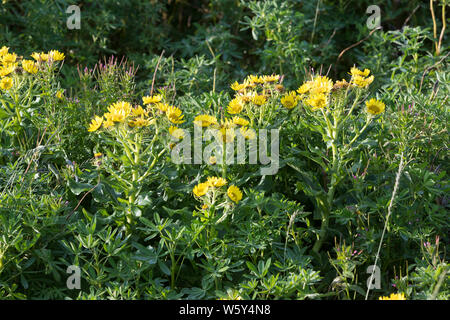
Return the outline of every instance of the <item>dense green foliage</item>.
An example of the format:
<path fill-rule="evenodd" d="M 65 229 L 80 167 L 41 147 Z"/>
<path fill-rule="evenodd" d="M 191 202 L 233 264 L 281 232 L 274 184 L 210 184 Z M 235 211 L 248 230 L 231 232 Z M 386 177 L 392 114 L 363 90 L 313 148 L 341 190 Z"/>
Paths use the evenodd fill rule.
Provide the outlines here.
<path fill-rule="evenodd" d="M 404 293 L 407 299 L 449 299 L 448 266 L 445 254 L 449 233 L 449 92 L 448 37 L 444 36 L 437 54 L 444 1 L 434 1 L 437 38 L 433 34 L 433 22 L 428 1 L 391 1 L 381 3 L 381 29 L 371 32 L 366 25 L 368 7 L 373 1 L 230 0 L 162 1 L 127 0 L 82 1 L 80 30 L 66 28 L 68 0 L 5 1 L 0 6 L 0 44 L 28 60 L 33 52 L 59 51 L 65 53 L 65 60 L 33 75 L 16 70 L 14 76 L 25 81 L 9 90 L 0 89 L 0 299 L 365 299 L 369 266 L 374 264 L 382 240 L 377 264 L 380 268 L 381 288 L 369 291 L 370 300 L 393 293 Z M 283 94 L 275 92 L 269 102 L 278 113 L 269 123 L 256 122 L 255 129 L 280 128 L 280 169 L 275 175 L 261 175 L 259 166 L 249 165 L 174 164 L 170 157 L 169 120 L 156 117 L 158 128 L 114 135 L 87 131 L 93 116 L 105 114 L 109 105 L 119 101 L 142 105 L 142 97 L 160 93 L 164 101 L 181 109 L 186 122 L 179 126 L 192 131 L 192 121 L 202 113 L 223 118 L 234 93 L 230 86 L 235 81 L 241 82 L 249 75 L 280 74 L 285 91 L 297 90 L 313 74 L 326 74 L 334 80 L 348 79 L 351 66 L 370 69 L 374 79 L 369 89 L 350 94 L 350 101 L 361 100 L 347 117 L 330 113 L 343 127 L 326 130 L 328 123 L 301 103 L 291 110 L 275 107 Z M 226 199 L 219 205 L 202 207 L 192 188 L 210 176 L 220 176 L 243 191 L 242 200 L 235 204 Z M 376 118 L 367 118 L 362 101 L 372 98 L 385 102 L 386 110 Z M 69 265 L 81 266 L 81 290 L 66 288 Z M 128 156 L 130 150 L 140 156 Z"/>

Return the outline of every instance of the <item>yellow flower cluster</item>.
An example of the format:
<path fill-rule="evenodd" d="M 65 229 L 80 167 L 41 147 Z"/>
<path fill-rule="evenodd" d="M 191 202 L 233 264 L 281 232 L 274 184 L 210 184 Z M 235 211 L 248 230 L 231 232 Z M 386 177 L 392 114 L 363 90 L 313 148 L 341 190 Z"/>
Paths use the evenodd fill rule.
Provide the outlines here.
<path fill-rule="evenodd" d="M 299 87 L 297 91 L 300 95 L 299 99 L 304 99 L 308 93 L 308 98 L 304 100 L 306 104 L 312 107 L 312 110 L 323 109 L 328 105 L 329 101 L 329 96 L 333 88 L 333 84 L 332 80 L 325 76 L 318 75 L 311 80 L 304 83 Z"/>
<path fill-rule="evenodd" d="M 400 293 L 396 294 L 392 293 L 389 297 L 379 297 L 379 300 L 406 300 L 404 293 Z"/>
<path fill-rule="evenodd" d="M 366 88 L 373 82 L 374 78 L 374 76 L 369 76 L 370 72 L 370 70 L 368 69 L 364 69 L 364 71 L 362 71 L 355 67 L 352 67 L 350 71 L 351 76 L 352 74 L 351 84 L 361 88 Z"/>
<path fill-rule="evenodd" d="M 16 61 L 18 56 L 14 53 L 9 53 L 9 47 L 3 46 L 0 50 L 0 90 L 8 90 L 12 88 L 13 84 L 13 79 L 9 76 L 15 69 L 17 65 Z"/>
<path fill-rule="evenodd" d="M 209 115 L 203 114 L 195 117 L 194 120 L 194 124 L 203 127 L 211 127 L 219 130 L 219 134 L 221 139 L 225 142 L 229 142 L 233 141 L 236 135 L 234 130 L 236 127 L 240 127 L 240 131 L 245 139 L 254 139 L 256 136 L 256 132 L 252 129 L 248 128 L 249 122 L 247 119 L 240 117 L 236 116 L 231 119 L 225 119 L 219 123 L 216 117 Z"/>
<path fill-rule="evenodd" d="M 129 102 L 121 101 L 114 103 L 108 107 L 108 112 L 103 115 L 102 117 L 98 116 L 94 116 L 94 119 L 92 119 L 88 129 L 89 132 L 93 132 L 96 131 L 102 127 L 106 129 L 120 123 L 127 123 L 130 128 L 138 128 L 147 126 L 151 124 L 154 119 L 148 118 L 148 112 L 144 110 L 141 106 L 137 106 L 133 108 Z"/>
<path fill-rule="evenodd" d="M 46 62 L 61 61 L 65 59 L 65 55 L 57 50 L 52 50 L 47 53 L 41 52 L 42 53 L 35 52 L 31 54 L 31 57 L 36 60 L 36 62 L 40 63 L 42 62 Z"/>
<path fill-rule="evenodd" d="M 0 89 L 5 90 L 10 90 L 13 86 L 14 82 L 11 76 L 16 69 L 20 63 L 23 70 L 30 74 L 36 74 L 39 70 L 39 63 L 45 61 L 49 61 L 51 62 L 64 60 L 65 56 L 64 54 L 56 50 L 52 50 L 47 53 L 36 53 L 36 52 L 31 55 L 36 61 L 29 60 L 18 57 L 16 53 L 9 53 L 9 47 L 4 46 L 0 48 Z"/>
<path fill-rule="evenodd" d="M 193 192 L 196 197 L 201 197 L 207 194 L 211 190 L 215 188 L 219 188 L 226 185 L 227 183 L 226 179 L 219 177 L 207 177 L 207 181 L 198 184 L 193 188 Z M 230 199 L 237 204 L 242 198 L 242 192 L 237 186 L 231 185 L 227 190 L 227 194 Z"/>

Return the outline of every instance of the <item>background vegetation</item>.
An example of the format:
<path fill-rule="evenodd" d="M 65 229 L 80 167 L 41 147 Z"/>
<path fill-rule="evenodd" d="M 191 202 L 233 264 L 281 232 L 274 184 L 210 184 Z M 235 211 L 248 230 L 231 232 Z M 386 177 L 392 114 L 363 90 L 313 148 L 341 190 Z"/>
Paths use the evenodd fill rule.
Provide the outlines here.
<path fill-rule="evenodd" d="M 81 2 L 81 30 L 70 30 L 66 27 L 68 0 L 5 1 L 0 6 L 0 44 L 29 60 L 32 53 L 56 49 L 66 54 L 65 62 L 42 78 L 24 99 L 16 102 L 19 117 L 0 109 L 0 299 L 238 299 L 365 299 L 366 293 L 367 267 L 374 264 L 385 225 L 386 229 L 378 260 L 381 271 L 381 289 L 370 290 L 370 300 L 402 291 L 408 299 L 449 299 L 448 266 L 445 253 L 449 232 L 449 155 L 448 148 L 449 92 L 448 39 L 445 32 L 445 0 L 433 1 L 434 18 L 428 1 L 332 1 L 268 0 L 258 1 L 214 0 L 174 1 L 113 0 Z M 233 97 L 230 84 L 252 74 L 280 74 L 286 90 L 295 90 L 313 73 L 327 74 L 332 79 L 348 78 L 349 69 L 353 66 L 370 69 L 375 79 L 368 94 L 386 103 L 386 110 L 357 141 L 343 169 L 343 177 L 335 191 L 326 238 L 319 251 L 312 250 L 321 228 L 318 200 L 321 192 L 327 192 L 329 172 L 318 162 L 329 163 L 329 149 L 312 122 L 285 112 L 281 119 L 287 119 L 280 136 L 281 169 L 275 176 L 262 176 L 252 167 L 232 167 L 225 176 L 243 190 L 244 196 L 231 217 L 216 225 L 202 217 L 191 189 L 209 175 L 223 174 L 210 166 L 174 166 L 167 154 L 161 156 L 148 179 L 127 191 L 118 181 L 128 178 L 133 166 L 121 158 L 121 146 L 86 130 L 94 115 L 103 114 L 109 105 L 120 100 L 142 105 L 142 97 L 160 92 L 168 103 L 178 105 L 189 124 L 200 113 L 220 113 Z M 79 265 L 82 270 L 82 290 L 69 290 L 66 285 L 68 265 Z M 368 30 L 366 8 L 374 3 L 381 7 L 381 30 Z M 124 213 L 130 207 L 136 217 L 132 233 L 124 228 Z M 167 136 L 159 135 L 158 145 L 149 158 L 168 146 Z M 142 190 L 132 206 L 124 201 L 138 187 Z M 102 168 L 93 155 L 98 152 L 108 155 Z M 2 106 L 8 103 L 9 95 L 0 90 Z M 356 116 L 349 132 L 363 124 Z M 62 99 L 55 95 L 64 89 Z"/>

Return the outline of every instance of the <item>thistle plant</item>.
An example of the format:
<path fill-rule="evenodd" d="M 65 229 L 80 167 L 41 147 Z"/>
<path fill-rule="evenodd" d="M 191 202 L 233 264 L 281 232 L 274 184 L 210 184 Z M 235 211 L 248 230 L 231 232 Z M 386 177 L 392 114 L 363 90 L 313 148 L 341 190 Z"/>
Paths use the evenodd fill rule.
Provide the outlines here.
<path fill-rule="evenodd" d="M 314 191 L 312 186 L 308 184 L 307 180 L 299 182 L 305 192 L 315 200 L 320 215 L 321 225 L 316 241 L 313 247 L 313 251 L 318 253 L 327 236 L 331 213 L 334 207 L 335 194 L 340 182 L 347 176 L 345 166 L 353 160 L 352 153 L 356 148 L 355 143 L 379 114 L 383 113 L 385 108 L 384 103 L 373 98 L 365 101 L 365 112 L 358 112 L 357 110 L 367 95 L 368 87 L 373 81 L 374 77 L 370 76 L 370 70 L 366 69 L 362 71 L 353 66 L 350 72 L 351 78 L 348 83 L 345 79 L 334 82 L 326 76 L 316 75 L 301 85 L 297 91 L 302 104 L 304 113 L 294 117 L 307 128 L 319 134 L 326 145 L 326 154 L 318 149 L 314 149 L 317 154 L 304 153 L 302 154 L 319 164 L 326 175 L 326 181 L 320 192 Z"/>

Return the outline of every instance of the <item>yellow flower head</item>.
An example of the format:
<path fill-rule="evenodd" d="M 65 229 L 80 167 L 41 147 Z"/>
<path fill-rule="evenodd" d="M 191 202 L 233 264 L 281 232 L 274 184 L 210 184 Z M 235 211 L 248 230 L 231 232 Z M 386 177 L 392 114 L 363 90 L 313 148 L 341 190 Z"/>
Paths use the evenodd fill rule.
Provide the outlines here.
<path fill-rule="evenodd" d="M 352 77 L 352 84 L 353 84 L 361 88 L 366 88 L 373 82 L 374 78 L 374 76 L 373 75 L 369 77 L 365 78 L 365 77 L 358 75 L 356 75 Z"/>
<path fill-rule="evenodd" d="M 180 124 L 185 122 L 185 120 L 183 120 L 184 116 L 183 114 L 182 116 L 182 112 L 179 108 L 172 106 L 171 106 L 167 109 L 166 114 L 166 115 L 169 120 L 170 121 L 175 124 Z"/>
<path fill-rule="evenodd" d="M 228 188 L 227 193 L 227 194 L 230 199 L 237 204 L 242 198 L 242 193 L 240 189 L 236 186 L 232 185 Z"/>
<path fill-rule="evenodd" d="M 246 79 L 248 83 L 259 84 L 257 83 L 261 84 L 264 83 L 264 79 L 261 77 L 253 75 L 249 75 L 247 79 Z"/>
<path fill-rule="evenodd" d="M 313 83 L 312 81 L 308 81 L 304 83 L 298 88 L 297 92 L 302 95 L 308 93 L 311 88 L 312 88 Z"/>
<path fill-rule="evenodd" d="M 320 94 L 326 94 L 330 93 L 333 87 L 333 83 L 332 80 L 325 76 L 315 76 L 311 84 L 310 93 L 311 95 Z"/>
<path fill-rule="evenodd" d="M 0 82 L 0 89 L 4 90 L 8 90 L 13 86 L 13 82 L 12 78 L 8 77 L 4 77 Z"/>
<path fill-rule="evenodd" d="M 249 125 L 249 121 L 243 118 L 235 116 L 234 118 L 233 116 L 233 123 L 240 126 L 247 126 Z"/>
<path fill-rule="evenodd" d="M 350 71 L 350 73 L 352 76 L 353 77 L 357 76 L 368 77 L 369 73 L 370 75 L 370 70 L 368 69 L 364 69 L 364 71 L 362 71 L 355 67 L 352 67 Z"/>
<path fill-rule="evenodd" d="M 162 100 L 162 96 L 160 95 L 155 95 L 151 96 L 145 96 L 142 98 L 143 100 L 144 105 L 152 104 L 160 102 Z"/>
<path fill-rule="evenodd" d="M 30 56 L 33 58 L 38 62 L 45 61 L 49 60 L 48 59 L 48 54 L 46 54 L 42 52 L 40 53 L 35 52 Z"/>
<path fill-rule="evenodd" d="M 266 103 L 267 101 L 267 97 L 264 95 L 255 95 L 254 97 L 253 95 L 252 102 L 255 104 L 260 106 Z"/>
<path fill-rule="evenodd" d="M 169 134 L 173 137 L 179 140 L 184 138 L 184 131 L 181 129 L 175 126 L 171 126 L 169 129 Z"/>
<path fill-rule="evenodd" d="M 243 103 L 242 99 L 239 97 L 235 97 L 237 98 L 232 99 L 228 105 L 227 108 L 228 113 L 232 114 L 236 114 L 240 113 L 243 109 L 244 106 Z"/>
<path fill-rule="evenodd" d="M 34 74 L 38 72 L 38 68 L 35 62 L 31 60 L 24 60 L 23 59 L 22 64 L 23 69 L 29 73 Z"/>
<path fill-rule="evenodd" d="M 194 124 L 195 124 L 202 127 L 207 127 L 214 124 L 217 124 L 217 120 L 216 117 L 209 115 L 197 115 L 194 120 Z"/>
<path fill-rule="evenodd" d="M 14 64 L 16 62 L 17 56 L 15 53 L 6 53 L 2 58 L 2 64 L 5 65 Z"/>
<path fill-rule="evenodd" d="M 92 118 L 90 125 L 88 129 L 89 132 L 93 132 L 99 129 L 101 126 L 103 122 L 103 117 L 95 116 L 93 120 Z"/>
<path fill-rule="evenodd" d="M 208 192 L 209 184 L 210 183 L 205 182 L 204 183 L 200 183 L 193 188 L 193 192 L 195 196 L 200 197 L 204 195 Z"/>
<path fill-rule="evenodd" d="M 240 128 L 240 132 L 243 136 L 244 138 L 248 140 L 252 140 L 256 138 L 256 133 L 253 129 L 245 127 L 241 127 L 243 128 Z"/>
<path fill-rule="evenodd" d="M 290 93 L 286 95 L 281 98 L 281 104 L 285 107 L 289 109 L 291 109 L 295 107 L 298 103 L 299 97 L 297 96 L 295 91 L 291 91 Z"/>
<path fill-rule="evenodd" d="M 4 47 L 0 48 L 0 59 L 5 55 L 8 53 L 9 49 L 9 47 L 3 46 Z"/>
<path fill-rule="evenodd" d="M 221 187 L 227 184 L 227 182 L 224 178 L 218 177 L 208 177 L 206 183 L 208 183 L 209 187 Z"/>
<path fill-rule="evenodd" d="M 129 102 L 119 101 L 109 106 L 108 109 L 109 112 L 105 114 L 105 118 L 113 122 L 122 122 L 130 115 L 132 108 L 131 104 Z"/>
<path fill-rule="evenodd" d="M 306 104 L 307 104 L 312 107 L 313 112 L 315 110 L 324 108 L 328 103 L 328 99 L 326 95 L 324 94 L 314 94 L 316 95 L 312 95 L 306 100 Z"/>
<path fill-rule="evenodd" d="M 0 77 L 4 77 L 7 76 L 12 73 L 15 69 L 15 64 L 10 64 L 6 66 L 0 66 Z"/>
<path fill-rule="evenodd" d="M 215 156 L 211 156 L 209 159 L 209 163 L 212 165 L 216 164 L 217 162 L 217 158 Z"/>
<path fill-rule="evenodd" d="M 248 86 L 248 84 L 244 82 L 245 83 L 240 84 L 236 81 L 233 83 L 232 83 L 230 87 L 235 91 L 241 91 L 247 88 Z"/>
<path fill-rule="evenodd" d="M 128 125 L 131 127 L 142 127 L 150 125 L 150 121 L 148 119 L 144 119 L 144 118 L 139 117 L 134 119 L 130 121 L 129 121 Z"/>
<path fill-rule="evenodd" d="M 102 156 L 102 153 L 95 153 L 94 156 L 96 158 L 98 158 Z"/>
<path fill-rule="evenodd" d="M 381 101 L 376 100 L 376 99 L 373 98 L 371 99 L 364 104 L 366 104 L 367 112 L 371 114 L 372 115 L 377 115 L 385 111 L 385 104 Z"/>
<path fill-rule="evenodd" d="M 406 300 L 404 293 L 399 293 L 395 294 L 393 293 L 388 297 L 379 297 L 379 300 Z"/>
<path fill-rule="evenodd" d="M 139 105 L 139 106 L 136 107 L 132 109 L 132 115 L 136 117 L 141 117 L 146 116 L 149 114 L 142 108 L 143 107 Z"/>
<path fill-rule="evenodd" d="M 164 113 L 169 109 L 170 105 L 166 103 L 156 103 L 155 106 L 157 109 L 163 113 Z"/>
<path fill-rule="evenodd" d="M 263 77 L 262 75 L 262 80 L 264 83 L 277 82 L 280 78 L 280 76 L 278 75 L 264 75 Z"/>
<path fill-rule="evenodd" d="M 340 80 L 342 81 L 336 81 L 333 87 L 333 90 L 345 89 L 349 87 L 350 84 L 344 79 Z"/>
<path fill-rule="evenodd" d="M 64 90 L 59 90 L 56 92 L 56 96 L 59 100 L 63 100 L 64 98 Z"/>
<path fill-rule="evenodd" d="M 61 61 L 65 59 L 65 55 L 57 50 L 51 50 L 48 54 L 47 58 L 49 58 L 53 60 L 54 61 Z"/>

